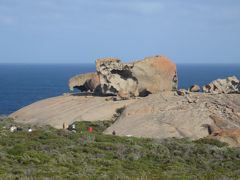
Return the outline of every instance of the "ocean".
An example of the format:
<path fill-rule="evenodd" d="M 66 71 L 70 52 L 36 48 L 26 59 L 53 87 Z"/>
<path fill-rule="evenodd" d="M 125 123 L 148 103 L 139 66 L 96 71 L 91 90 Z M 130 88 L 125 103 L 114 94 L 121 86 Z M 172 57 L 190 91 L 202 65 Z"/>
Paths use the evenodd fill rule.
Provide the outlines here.
<path fill-rule="evenodd" d="M 60 95 L 64 93 L 69 92 L 68 85 L 68 80 L 73 76 L 82 73 L 91 72 L 95 71 L 95 64 L 0 64 L 0 114 L 7 115 L 19 109 L 36 101 L 47 98 Z M 202 86 L 218 78 L 226 78 L 224 77 L 235 75 L 240 79 L 240 64 L 177 64 L 178 70 L 179 88 L 187 88 L 192 85 L 195 84 Z"/>

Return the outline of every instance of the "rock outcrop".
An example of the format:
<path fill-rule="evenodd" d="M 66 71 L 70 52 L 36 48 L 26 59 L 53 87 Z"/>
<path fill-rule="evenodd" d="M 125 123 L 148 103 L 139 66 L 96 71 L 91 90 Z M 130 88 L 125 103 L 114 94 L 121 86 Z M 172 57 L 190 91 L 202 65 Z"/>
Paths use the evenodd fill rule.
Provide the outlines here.
<path fill-rule="evenodd" d="M 215 80 L 209 84 L 204 86 L 203 87 L 203 92 L 208 93 L 218 94 L 223 93 L 227 94 L 234 93 L 240 93 L 240 82 L 237 77 L 233 76 L 225 79 L 219 79 Z"/>
<path fill-rule="evenodd" d="M 78 75 L 74 77 L 69 80 L 69 86 L 70 90 L 73 90 L 75 88 L 79 89 L 81 91 L 87 91 L 85 92 L 89 91 L 93 92 L 100 84 L 99 75 L 98 77 L 97 73 L 86 73 L 88 74 L 84 74 Z"/>
<path fill-rule="evenodd" d="M 167 138 L 172 137 L 197 139 L 210 136 L 214 138 L 226 141 L 232 141 L 233 146 L 240 146 L 239 140 L 240 130 L 240 94 L 219 94 L 195 93 L 189 93 L 183 96 L 179 96 L 172 92 L 162 92 L 157 94 L 151 94 L 146 97 L 139 97 L 134 99 L 122 101 L 117 101 L 111 100 L 111 97 L 82 96 L 76 95 L 69 95 L 52 98 L 40 101 L 26 107 L 10 115 L 16 121 L 22 123 L 26 123 L 38 125 L 50 125 L 57 128 L 62 128 L 63 123 L 71 124 L 75 121 L 86 121 L 109 120 L 113 117 L 118 108 L 125 108 L 118 117 L 115 123 L 104 132 L 111 135 L 114 130 L 116 135 L 125 136 L 130 136 L 154 138 Z"/>
<path fill-rule="evenodd" d="M 139 95 L 138 92 L 138 81 L 135 76 L 133 76 L 132 70 L 133 66 L 134 65 L 130 64 L 121 63 L 119 59 L 109 58 L 105 58 L 107 59 L 98 59 L 96 62 L 96 69 L 100 79 L 101 93 L 101 94 L 106 95 L 118 95 L 123 98 L 134 97 Z"/>
<path fill-rule="evenodd" d="M 236 129 L 226 129 L 220 130 L 214 133 L 207 138 L 209 138 L 216 139 L 223 142 L 227 143 L 229 146 L 234 147 L 240 147 L 240 129 L 238 128 L 234 128 Z"/>
<path fill-rule="evenodd" d="M 111 58 L 97 59 L 96 64 L 97 75 L 99 78 L 99 84 L 97 92 L 103 95 L 116 95 L 124 99 L 127 99 L 131 97 L 141 96 L 145 96 L 163 91 L 170 91 L 177 90 L 178 81 L 177 76 L 177 72 L 176 65 L 164 56 L 156 56 L 152 57 L 148 57 L 143 60 L 137 61 L 130 63 L 122 63 L 119 59 L 115 58 Z M 86 80 L 90 79 L 87 74 L 86 78 L 83 74 L 72 79 L 70 84 L 70 88 L 75 87 L 81 87 L 83 90 L 89 84 L 85 85 Z M 92 88 L 95 86 L 90 86 Z M 96 74 L 93 75 L 96 76 Z M 91 90 L 96 91 L 92 89 Z"/>
<path fill-rule="evenodd" d="M 57 128 L 62 128 L 64 123 L 70 124 L 76 121 L 86 121 L 111 120 L 114 116 L 116 121 L 103 133 L 109 134 L 116 133 L 116 135 L 155 138 L 168 138 L 172 137 L 197 139 L 206 137 L 218 139 L 229 143 L 233 146 L 240 146 L 240 82 L 235 76 L 224 79 L 218 79 L 203 87 L 203 93 L 199 93 L 200 87 L 196 85 L 192 86 L 189 90 L 181 89 L 178 90 L 178 82 L 176 65 L 164 56 L 154 56 L 130 63 L 122 63 L 119 59 L 113 58 L 98 59 L 96 62 L 96 73 L 83 74 L 72 78 L 69 82 L 70 89 L 77 88 L 83 91 L 90 92 L 101 95 L 108 95 L 112 97 L 86 96 L 82 93 L 57 97 L 40 101 L 26 107 L 10 115 L 15 120 L 22 123 L 28 123 L 38 125 L 50 125 Z M 125 107 L 117 117 L 114 115 L 118 109 Z M 125 101 L 116 101 L 119 99 L 128 99 Z M 136 96 L 137 98 L 129 99 Z"/>
<path fill-rule="evenodd" d="M 116 114 L 116 110 L 136 101 L 134 99 L 123 101 L 106 101 L 106 97 L 86 96 L 78 95 L 74 95 L 70 95 L 60 96 L 39 101 L 23 108 L 14 113 L 10 115 L 16 122 L 29 124 L 36 125 L 50 125 L 56 128 L 62 128 L 64 123 L 67 125 L 71 124 L 76 121 L 92 121 L 105 120 L 109 120 Z"/>
<path fill-rule="evenodd" d="M 106 134 L 111 134 L 114 130 L 117 135 L 124 136 L 130 135 L 139 137 L 162 138 L 175 137 L 180 138 L 187 137 L 193 139 L 197 139 L 206 137 L 218 130 L 235 129 L 240 128 L 240 96 L 237 94 L 219 94 L 215 95 L 200 93 L 191 93 L 185 96 L 177 96 L 172 92 L 163 92 L 158 94 L 154 94 L 139 100 L 132 104 L 128 105 L 121 115 L 114 124 L 105 131 Z"/>
<path fill-rule="evenodd" d="M 177 70 L 176 65 L 172 61 L 167 58 L 163 56 L 154 56 L 152 57 L 148 57 L 141 61 L 137 61 L 133 63 L 133 69 L 132 67 L 133 76 L 137 78 L 138 84 L 138 88 L 139 94 L 149 93 L 153 94 L 158 93 L 164 91 L 176 91 L 178 87 Z"/>

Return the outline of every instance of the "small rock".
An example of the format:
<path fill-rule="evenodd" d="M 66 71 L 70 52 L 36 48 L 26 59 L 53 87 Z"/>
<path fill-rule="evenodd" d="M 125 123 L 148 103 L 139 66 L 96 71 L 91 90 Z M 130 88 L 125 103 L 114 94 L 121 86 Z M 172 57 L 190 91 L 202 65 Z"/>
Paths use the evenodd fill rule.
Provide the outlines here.
<path fill-rule="evenodd" d="M 72 94 L 68 93 L 63 93 L 63 96 L 70 96 Z"/>
<path fill-rule="evenodd" d="M 200 92 L 201 88 L 197 85 L 192 85 L 189 89 L 190 92 Z"/>
<path fill-rule="evenodd" d="M 189 96 L 186 96 L 186 100 L 187 99 L 189 103 L 194 103 L 196 101 L 192 100 Z"/>
<path fill-rule="evenodd" d="M 226 107 L 223 111 L 224 113 L 228 113 L 229 114 L 233 113 L 233 109 L 227 108 Z"/>
<path fill-rule="evenodd" d="M 199 101 L 199 98 L 198 98 L 193 101 L 196 103 L 200 102 Z"/>
<path fill-rule="evenodd" d="M 186 89 L 179 89 L 177 92 L 178 95 L 181 96 L 185 96 L 186 94 L 190 94 L 189 93 Z"/>

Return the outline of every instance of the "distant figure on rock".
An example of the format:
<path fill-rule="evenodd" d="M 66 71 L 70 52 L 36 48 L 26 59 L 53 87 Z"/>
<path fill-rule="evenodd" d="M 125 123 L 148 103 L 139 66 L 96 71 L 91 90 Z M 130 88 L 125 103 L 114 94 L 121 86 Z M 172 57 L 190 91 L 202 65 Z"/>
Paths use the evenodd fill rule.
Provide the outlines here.
<path fill-rule="evenodd" d="M 72 124 L 67 128 L 69 131 L 76 132 L 76 125 L 75 124 Z"/>
<path fill-rule="evenodd" d="M 112 135 L 114 135 L 115 137 L 116 133 L 115 130 L 113 130 Z"/>
<path fill-rule="evenodd" d="M 64 121 L 63 126 L 64 131 L 67 127 L 66 123 Z"/>
<path fill-rule="evenodd" d="M 212 135 L 215 131 L 214 127 L 212 125 L 206 124 L 204 124 L 201 126 L 207 128 L 209 136 L 210 135 Z"/>
<path fill-rule="evenodd" d="M 32 131 L 32 130 L 29 126 L 28 131 L 30 134 Z"/>
<path fill-rule="evenodd" d="M 10 132 L 15 132 L 17 129 L 17 127 L 13 125 L 11 125 L 10 128 Z"/>
<path fill-rule="evenodd" d="M 88 127 L 88 132 L 91 133 L 93 132 L 93 128 L 92 127 Z"/>
<path fill-rule="evenodd" d="M 18 125 L 16 130 L 18 131 L 22 131 L 23 129 L 19 126 Z"/>

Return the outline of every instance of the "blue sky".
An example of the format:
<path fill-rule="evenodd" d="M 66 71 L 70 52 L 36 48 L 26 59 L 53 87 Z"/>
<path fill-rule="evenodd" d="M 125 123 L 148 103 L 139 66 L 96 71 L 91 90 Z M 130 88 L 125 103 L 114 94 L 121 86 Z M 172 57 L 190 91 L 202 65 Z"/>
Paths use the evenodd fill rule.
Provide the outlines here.
<path fill-rule="evenodd" d="M 167 56 L 177 63 L 185 62 L 198 63 L 209 63 L 213 62 L 226 63 L 240 63 L 240 0 L 0 0 L 0 63 L 90 63 L 94 62 L 96 58 L 105 57 L 117 57 L 126 61 L 130 60 L 139 59 L 151 55 L 162 54 Z"/>

